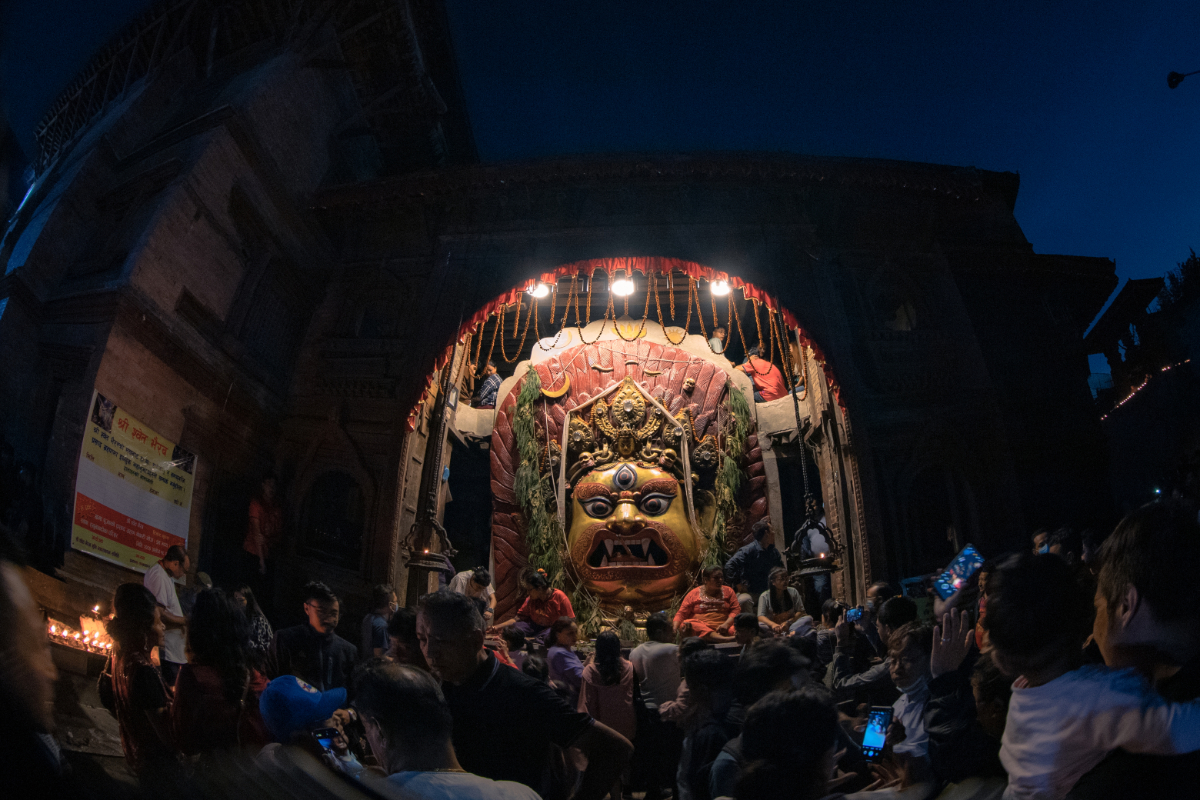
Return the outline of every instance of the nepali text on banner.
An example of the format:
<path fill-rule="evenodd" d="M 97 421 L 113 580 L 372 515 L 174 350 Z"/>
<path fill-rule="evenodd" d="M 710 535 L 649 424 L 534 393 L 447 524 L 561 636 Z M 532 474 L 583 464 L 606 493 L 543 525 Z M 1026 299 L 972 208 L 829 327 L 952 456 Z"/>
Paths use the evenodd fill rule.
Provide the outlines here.
<path fill-rule="evenodd" d="M 194 477 L 195 457 L 138 420 L 97 392 L 93 398 L 83 440 L 76 485 L 76 503 L 71 546 L 81 551 L 143 572 L 164 555 L 170 544 L 186 545 Z"/>

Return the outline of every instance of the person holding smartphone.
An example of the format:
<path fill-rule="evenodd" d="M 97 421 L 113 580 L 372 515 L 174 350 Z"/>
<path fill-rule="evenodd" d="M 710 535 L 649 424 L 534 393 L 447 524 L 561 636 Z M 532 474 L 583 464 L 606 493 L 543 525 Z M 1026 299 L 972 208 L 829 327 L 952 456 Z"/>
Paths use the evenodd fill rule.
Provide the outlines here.
<path fill-rule="evenodd" d="M 856 635 L 851 624 L 843 617 L 834 628 L 837 640 L 832 667 L 833 672 L 831 688 L 838 699 L 845 699 L 854 696 L 871 705 L 889 705 L 897 699 L 897 690 L 890 677 L 890 660 L 886 658 L 871 665 L 864 658 L 864 637 Z M 918 613 L 916 603 L 908 597 L 893 597 L 883 604 L 877 615 L 874 626 L 879 640 L 886 643 L 894 632 L 905 625 L 915 621 Z"/>

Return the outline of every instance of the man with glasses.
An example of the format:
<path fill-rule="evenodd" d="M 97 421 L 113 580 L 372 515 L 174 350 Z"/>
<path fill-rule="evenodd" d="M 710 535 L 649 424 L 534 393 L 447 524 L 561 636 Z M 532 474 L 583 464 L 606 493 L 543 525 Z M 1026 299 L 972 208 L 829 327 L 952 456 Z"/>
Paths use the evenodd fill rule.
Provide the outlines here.
<path fill-rule="evenodd" d="M 269 673 L 272 678 L 287 675 L 294 675 L 322 692 L 348 686 L 357 660 L 357 648 L 334 632 L 340 616 L 339 599 L 321 582 L 311 582 L 304 587 L 304 609 L 307 616 L 306 623 L 278 631 L 274 636 L 269 657 Z"/>

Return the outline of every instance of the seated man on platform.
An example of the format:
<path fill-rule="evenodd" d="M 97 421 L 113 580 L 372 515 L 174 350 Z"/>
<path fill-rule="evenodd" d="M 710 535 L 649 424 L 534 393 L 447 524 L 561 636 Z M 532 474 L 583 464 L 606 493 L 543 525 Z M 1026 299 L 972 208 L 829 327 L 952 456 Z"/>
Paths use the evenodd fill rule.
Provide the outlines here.
<path fill-rule="evenodd" d="M 306 623 L 280 630 L 275 634 L 270 651 L 268 670 L 271 677 L 294 675 L 321 691 L 347 687 L 357 659 L 358 648 L 334 633 L 340 616 L 340 601 L 324 583 L 311 582 L 305 586 L 304 609 L 308 619 Z"/>
<path fill-rule="evenodd" d="M 527 786 L 509 781 L 498 781 L 472 774 L 461 766 L 452 743 L 453 717 L 435 680 L 427 673 L 407 665 L 377 661 L 364 664 L 354 677 L 355 699 L 353 705 L 361 717 L 371 749 L 379 763 L 388 774 L 388 780 L 401 789 L 404 797 L 416 800 L 431 800 L 450 797 L 468 797 L 480 800 L 538 800 L 537 792 Z"/>
<path fill-rule="evenodd" d="M 497 373 L 497 368 L 494 362 L 488 361 L 484 371 L 484 379 L 481 384 L 477 395 L 478 399 L 476 407 L 482 409 L 494 409 L 498 393 L 502 380 Z"/>
<path fill-rule="evenodd" d="M 442 681 L 442 689 L 453 719 L 453 745 L 460 763 L 469 771 L 488 778 L 519 782 L 537 791 L 543 796 L 556 796 L 547 773 L 552 746 L 579 748 L 588 758 L 588 766 L 576 797 L 585 800 L 597 800 L 608 792 L 628 762 L 633 746 L 621 735 L 583 713 L 577 712 L 555 694 L 552 688 L 502 664 L 484 645 L 484 624 L 475 603 L 468 597 L 444 589 L 423 597 L 417 619 L 418 638 L 429 666 Z"/>
<path fill-rule="evenodd" d="M 747 352 L 747 356 L 740 369 L 751 378 L 754 388 L 754 398 L 756 402 L 768 402 L 786 396 L 788 392 L 786 382 L 779 368 L 769 361 L 761 358 L 758 347 L 751 347 Z"/>

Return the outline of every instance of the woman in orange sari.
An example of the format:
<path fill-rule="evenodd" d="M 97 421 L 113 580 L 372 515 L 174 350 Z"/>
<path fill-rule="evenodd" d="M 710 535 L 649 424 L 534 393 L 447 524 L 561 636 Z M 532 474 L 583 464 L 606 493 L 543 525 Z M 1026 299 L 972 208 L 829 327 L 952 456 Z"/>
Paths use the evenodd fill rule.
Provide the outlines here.
<path fill-rule="evenodd" d="M 740 611 L 736 593 L 731 587 L 724 585 L 724 569 L 719 566 L 709 566 L 702 570 L 702 585 L 691 590 L 685 597 L 674 619 L 675 631 L 685 637 L 696 636 L 706 641 L 715 643 L 734 641 L 731 631 L 734 619 Z"/>

